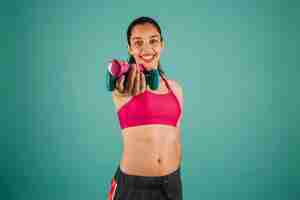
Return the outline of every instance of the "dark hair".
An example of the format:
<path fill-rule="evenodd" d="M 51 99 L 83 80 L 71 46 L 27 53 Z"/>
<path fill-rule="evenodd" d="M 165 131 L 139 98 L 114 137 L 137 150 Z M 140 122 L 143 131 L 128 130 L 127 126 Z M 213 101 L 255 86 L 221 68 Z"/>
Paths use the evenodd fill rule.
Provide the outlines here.
<path fill-rule="evenodd" d="M 130 39 L 132 30 L 134 27 L 135 26 L 141 24 L 149 23 L 151 24 L 156 28 L 160 35 L 161 41 L 163 41 L 163 38 L 161 33 L 161 29 L 158 23 L 153 19 L 149 17 L 141 16 L 143 17 L 139 17 L 133 20 L 128 27 L 127 32 L 127 41 L 129 46 L 130 44 Z M 160 74 L 165 74 L 165 73 L 162 69 L 159 60 L 158 65 L 158 70 Z M 131 63 L 136 63 L 134 58 L 131 54 L 128 61 L 128 63 L 133 64 Z"/>

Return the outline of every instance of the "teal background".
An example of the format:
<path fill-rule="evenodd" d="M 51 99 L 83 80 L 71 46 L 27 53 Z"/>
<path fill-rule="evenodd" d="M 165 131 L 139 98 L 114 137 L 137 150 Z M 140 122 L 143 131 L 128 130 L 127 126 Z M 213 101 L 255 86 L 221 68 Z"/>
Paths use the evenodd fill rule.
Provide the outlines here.
<path fill-rule="evenodd" d="M 66 1 L 2 1 L 1 12 L 0 64 L 1 92 L 0 185 L 1 199 L 11 200 L 96 199 L 106 199 L 110 180 L 116 169 L 121 157 L 122 144 L 119 126 L 110 93 L 106 91 L 104 74 L 108 60 L 114 58 L 127 59 L 126 28 L 136 16 L 153 16 L 161 26 L 166 45 L 160 61 L 170 79 L 175 79 L 182 85 L 184 93 L 184 117 L 182 123 L 182 148 L 183 153 L 182 172 L 184 199 L 198 199 L 215 200 L 219 199 L 266 200 L 295 200 L 300 198 L 300 137 L 299 50 L 300 42 L 299 3 L 295 1 L 272 0 L 220 1 L 207 0 L 199 1 Z"/>

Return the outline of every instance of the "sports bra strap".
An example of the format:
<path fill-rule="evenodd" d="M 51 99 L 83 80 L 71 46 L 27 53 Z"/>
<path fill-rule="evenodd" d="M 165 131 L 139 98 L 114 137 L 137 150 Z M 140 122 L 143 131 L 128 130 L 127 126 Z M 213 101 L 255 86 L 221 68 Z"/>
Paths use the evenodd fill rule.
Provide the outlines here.
<path fill-rule="evenodd" d="M 172 92 L 172 90 L 168 82 L 164 76 L 160 73 L 159 73 L 162 78 L 164 81 L 168 89 Z"/>

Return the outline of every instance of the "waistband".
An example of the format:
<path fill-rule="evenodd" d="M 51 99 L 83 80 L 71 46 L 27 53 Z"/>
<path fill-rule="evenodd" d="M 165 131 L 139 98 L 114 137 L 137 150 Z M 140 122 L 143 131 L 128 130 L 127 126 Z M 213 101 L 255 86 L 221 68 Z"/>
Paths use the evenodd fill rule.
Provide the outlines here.
<path fill-rule="evenodd" d="M 115 177 L 120 183 L 125 185 L 128 187 L 132 187 L 144 189 L 155 188 L 161 188 L 162 186 L 166 186 L 174 184 L 178 184 L 178 182 L 180 178 L 181 173 L 180 166 L 174 171 L 166 175 L 160 176 L 147 176 L 131 175 L 127 174 L 121 170 L 120 166 L 118 166 L 115 176 Z"/>

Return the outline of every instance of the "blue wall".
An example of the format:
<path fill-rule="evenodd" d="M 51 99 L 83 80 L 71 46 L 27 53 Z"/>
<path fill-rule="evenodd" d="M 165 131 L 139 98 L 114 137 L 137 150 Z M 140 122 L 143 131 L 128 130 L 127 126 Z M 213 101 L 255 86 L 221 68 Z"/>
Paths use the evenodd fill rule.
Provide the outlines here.
<path fill-rule="evenodd" d="M 126 29 L 131 20 L 141 15 L 155 17 L 161 26 L 167 44 L 160 61 L 170 79 L 175 79 L 183 86 L 185 100 L 184 115 L 182 123 L 182 137 L 183 153 L 182 172 L 184 199 L 202 199 L 211 200 L 224 199 L 261 200 L 270 199 L 274 200 L 299 199 L 300 171 L 300 127 L 299 60 L 300 42 L 299 3 L 288 1 L 249 1 L 160 1 L 156 0 L 144 2 L 138 1 L 31 1 L 7 2 L 1 4 L 1 60 L 1 137 L 0 168 L 1 199 L 24 200 L 83 199 L 106 199 L 110 181 L 121 157 L 122 144 L 120 131 L 110 93 L 105 90 L 105 71 L 108 61 L 113 58 L 127 59 Z"/>

